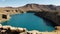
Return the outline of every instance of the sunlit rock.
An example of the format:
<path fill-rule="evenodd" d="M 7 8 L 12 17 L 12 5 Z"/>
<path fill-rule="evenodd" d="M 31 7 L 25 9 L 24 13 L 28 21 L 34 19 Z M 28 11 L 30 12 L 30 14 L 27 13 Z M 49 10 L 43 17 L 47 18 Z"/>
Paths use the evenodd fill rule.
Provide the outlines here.
<path fill-rule="evenodd" d="M 0 23 L 0 28 L 2 28 L 2 25 Z"/>
<path fill-rule="evenodd" d="M 11 27 L 12 26 L 3 26 L 4 29 L 7 29 Z"/>

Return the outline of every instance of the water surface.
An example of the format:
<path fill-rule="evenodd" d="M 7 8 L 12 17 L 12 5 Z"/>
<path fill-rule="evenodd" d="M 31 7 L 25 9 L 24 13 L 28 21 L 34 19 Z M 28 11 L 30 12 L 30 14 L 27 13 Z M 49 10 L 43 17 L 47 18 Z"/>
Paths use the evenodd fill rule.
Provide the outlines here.
<path fill-rule="evenodd" d="M 45 20 L 39 17 L 34 15 L 34 13 L 22 13 L 24 14 L 20 14 L 12 15 L 10 20 L 3 23 L 1 24 L 5 25 L 9 25 L 17 27 L 21 27 L 26 28 L 29 30 L 33 30 L 46 31 L 52 31 L 56 28 L 52 27 L 53 26 L 49 23 L 51 22 L 48 22 L 48 25 L 47 25 Z"/>

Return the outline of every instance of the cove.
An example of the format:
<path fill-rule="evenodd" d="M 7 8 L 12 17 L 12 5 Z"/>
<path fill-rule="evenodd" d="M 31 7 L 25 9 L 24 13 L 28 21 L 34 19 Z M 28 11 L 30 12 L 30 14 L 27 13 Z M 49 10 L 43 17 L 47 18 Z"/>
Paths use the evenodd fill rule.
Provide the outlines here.
<path fill-rule="evenodd" d="M 19 27 L 26 28 L 29 30 L 33 30 L 44 31 L 42 32 L 47 31 L 53 31 L 55 29 L 50 22 L 48 22 L 45 20 L 35 15 L 33 14 L 35 13 L 21 13 L 23 14 L 18 14 L 12 15 L 10 20 L 3 23 L 1 24 L 4 25 L 10 25 L 15 27 Z M 48 24 L 47 25 L 47 23 L 48 23 Z"/>

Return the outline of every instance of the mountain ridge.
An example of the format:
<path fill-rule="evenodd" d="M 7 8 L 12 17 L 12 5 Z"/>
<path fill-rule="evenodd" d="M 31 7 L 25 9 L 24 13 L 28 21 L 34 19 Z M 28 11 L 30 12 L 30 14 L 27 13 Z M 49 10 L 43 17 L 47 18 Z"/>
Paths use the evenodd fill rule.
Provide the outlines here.
<path fill-rule="evenodd" d="M 43 11 L 41 10 L 48 11 L 59 11 L 60 10 L 60 6 L 52 5 L 46 5 L 34 4 L 26 4 L 26 5 L 18 7 L 4 7 L 7 8 L 16 8 L 23 11 L 24 9 L 24 11 L 28 10 L 32 10 Z"/>

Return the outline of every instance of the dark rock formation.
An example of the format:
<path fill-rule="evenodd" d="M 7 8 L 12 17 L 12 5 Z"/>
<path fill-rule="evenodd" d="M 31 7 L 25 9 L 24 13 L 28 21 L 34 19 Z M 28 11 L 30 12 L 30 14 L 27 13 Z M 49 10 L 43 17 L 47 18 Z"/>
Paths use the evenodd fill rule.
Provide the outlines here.
<path fill-rule="evenodd" d="M 59 23 L 60 23 L 58 19 L 59 19 L 56 12 L 47 12 L 41 11 L 43 12 L 39 12 L 35 13 L 35 15 L 44 19 L 51 22 L 52 24 L 56 26 L 59 25 L 60 25 Z"/>
<path fill-rule="evenodd" d="M 4 15 L 3 13 L 2 17 L 3 19 L 7 19 L 7 15 Z"/>

